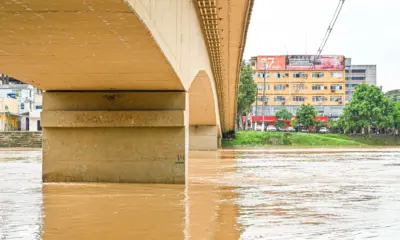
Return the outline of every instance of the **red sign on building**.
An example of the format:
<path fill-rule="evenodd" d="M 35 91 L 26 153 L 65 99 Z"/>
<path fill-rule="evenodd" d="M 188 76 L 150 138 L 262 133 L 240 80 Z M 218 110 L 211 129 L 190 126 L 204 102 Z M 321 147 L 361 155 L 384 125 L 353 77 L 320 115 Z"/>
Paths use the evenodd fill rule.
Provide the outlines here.
<path fill-rule="evenodd" d="M 257 59 L 257 71 L 258 71 L 267 70 L 265 71 L 272 70 L 285 70 L 286 66 L 286 56 L 258 56 Z"/>
<path fill-rule="evenodd" d="M 288 55 L 286 63 L 287 63 L 286 68 L 288 70 L 340 70 L 340 71 L 344 70 L 345 60 L 344 56 L 324 56 L 302 55 Z"/>
<path fill-rule="evenodd" d="M 344 70 L 345 66 L 345 57 L 341 55 L 323 55 L 319 56 L 309 55 L 290 55 L 286 56 L 257 56 L 257 71 L 269 70 L 273 71 L 274 70 L 296 70 L 300 71 L 305 70 L 335 70 L 340 71 Z"/>

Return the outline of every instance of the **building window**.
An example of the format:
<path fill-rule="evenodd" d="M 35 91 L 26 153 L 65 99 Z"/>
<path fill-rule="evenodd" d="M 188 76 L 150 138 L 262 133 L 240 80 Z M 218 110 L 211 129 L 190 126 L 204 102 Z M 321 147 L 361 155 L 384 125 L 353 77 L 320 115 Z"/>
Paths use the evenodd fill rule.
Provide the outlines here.
<path fill-rule="evenodd" d="M 331 102 L 340 102 L 338 103 L 342 102 L 342 96 L 331 96 L 330 99 Z"/>
<path fill-rule="evenodd" d="M 258 78 L 264 78 L 264 74 L 265 76 L 265 78 L 269 78 L 269 72 L 258 72 Z"/>
<path fill-rule="evenodd" d="M 284 96 L 275 96 L 274 99 L 275 102 L 285 102 L 286 100 Z"/>
<path fill-rule="evenodd" d="M 258 96 L 257 99 L 258 101 L 263 102 L 268 102 L 269 100 L 269 96 L 265 96 L 265 99 L 264 96 Z"/>
<path fill-rule="evenodd" d="M 307 75 L 303 72 L 296 72 L 298 73 L 293 73 L 293 78 L 305 78 Z"/>
<path fill-rule="evenodd" d="M 341 72 L 331 72 L 331 78 L 342 78 L 343 77 L 343 73 Z"/>
<path fill-rule="evenodd" d="M 343 87 L 342 84 L 332 84 L 330 87 L 331 91 L 342 90 Z"/>
<path fill-rule="evenodd" d="M 366 73 L 366 70 L 364 69 L 352 69 L 351 72 L 354 73 Z"/>
<path fill-rule="evenodd" d="M 363 77 L 352 77 L 351 80 L 364 80 L 367 78 Z"/>
<path fill-rule="evenodd" d="M 322 72 L 315 72 L 313 73 L 312 74 L 312 78 L 323 78 L 324 77 L 324 73 Z"/>
<path fill-rule="evenodd" d="M 305 85 L 303 84 L 293 84 L 293 89 L 297 91 L 304 90 L 305 89 Z"/>
<path fill-rule="evenodd" d="M 263 90 L 264 88 L 264 84 L 262 83 L 263 84 L 258 84 L 257 86 L 258 90 Z M 268 90 L 269 90 L 269 84 L 265 84 L 265 89 Z"/>
<path fill-rule="evenodd" d="M 275 74 L 274 72 L 274 77 L 277 78 L 285 78 L 287 74 L 285 73 L 280 72 L 276 72 Z"/>
<path fill-rule="evenodd" d="M 366 77 L 346 77 L 346 80 L 366 80 Z"/>
<path fill-rule="evenodd" d="M 326 100 L 327 99 L 323 96 L 313 96 L 312 99 L 313 102 L 322 102 Z"/>
<path fill-rule="evenodd" d="M 293 96 L 293 101 L 296 102 L 304 102 L 305 101 L 305 97 L 303 96 Z"/>
<path fill-rule="evenodd" d="M 274 90 L 285 90 L 286 86 L 285 84 L 275 84 L 274 86 Z"/>
<path fill-rule="evenodd" d="M 359 85 L 357 84 L 346 84 L 346 88 L 354 88 Z"/>
<path fill-rule="evenodd" d="M 325 85 L 321 84 L 313 84 L 312 86 L 312 90 L 325 90 Z"/>
<path fill-rule="evenodd" d="M 21 110 L 24 110 L 25 104 L 23 103 L 21 103 Z"/>
<path fill-rule="evenodd" d="M 256 61 L 251 61 L 251 66 L 255 66 L 254 67 L 256 66 Z"/>

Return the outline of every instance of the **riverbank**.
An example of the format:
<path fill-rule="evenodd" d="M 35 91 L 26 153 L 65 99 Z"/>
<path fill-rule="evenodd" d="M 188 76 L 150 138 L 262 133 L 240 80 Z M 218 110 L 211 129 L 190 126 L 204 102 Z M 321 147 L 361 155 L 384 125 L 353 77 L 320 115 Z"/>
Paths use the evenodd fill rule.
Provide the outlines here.
<path fill-rule="evenodd" d="M 297 132 L 290 133 L 278 132 L 256 132 L 251 131 L 247 132 L 236 132 L 236 139 L 228 141 L 223 141 L 222 145 L 225 147 L 244 147 L 261 146 L 266 147 L 271 146 L 287 146 L 310 147 L 344 147 L 348 146 L 353 147 L 378 146 L 400 146 L 400 138 L 396 136 L 391 136 L 375 135 L 370 138 L 366 138 L 365 136 L 354 135 L 334 134 L 299 133 Z"/>

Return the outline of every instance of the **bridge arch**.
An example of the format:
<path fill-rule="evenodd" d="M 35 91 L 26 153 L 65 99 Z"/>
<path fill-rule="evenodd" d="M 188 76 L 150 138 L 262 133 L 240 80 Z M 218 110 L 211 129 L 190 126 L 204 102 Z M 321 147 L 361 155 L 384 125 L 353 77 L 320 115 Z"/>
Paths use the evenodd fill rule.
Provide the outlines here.
<path fill-rule="evenodd" d="M 220 123 L 218 106 L 218 99 L 216 93 L 215 84 L 206 71 L 202 70 L 197 73 L 197 74 L 190 86 L 188 96 L 189 94 L 189 124 L 190 128 L 189 135 L 189 148 L 192 150 L 216 150 L 218 146 L 218 138 L 221 134 L 221 128 L 219 124 Z"/>
<path fill-rule="evenodd" d="M 202 126 L 200 125 L 213 126 L 218 125 L 219 122 L 217 98 L 216 97 L 216 93 L 210 78 L 206 71 L 200 70 L 193 80 L 189 89 L 189 122 L 190 126 Z"/>

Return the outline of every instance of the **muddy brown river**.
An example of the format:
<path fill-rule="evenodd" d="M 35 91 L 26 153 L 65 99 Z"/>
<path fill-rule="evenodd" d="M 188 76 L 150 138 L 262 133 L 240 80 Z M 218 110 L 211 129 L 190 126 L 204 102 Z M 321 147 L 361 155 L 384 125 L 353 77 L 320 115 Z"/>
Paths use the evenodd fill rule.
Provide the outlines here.
<path fill-rule="evenodd" d="M 96 239 L 225 239 L 400 239 L 400 149 L 289 149 L 267 150 L 225 150 L 217 152 L 191 152 L 189 162 L 189 185 L 98 184 L 41 184 L 41 153 L 37 151 L 0 151 L 0 240 L 11 239 L 42 239 L 46 240 L 61 239 L 81 240 Z"/>

